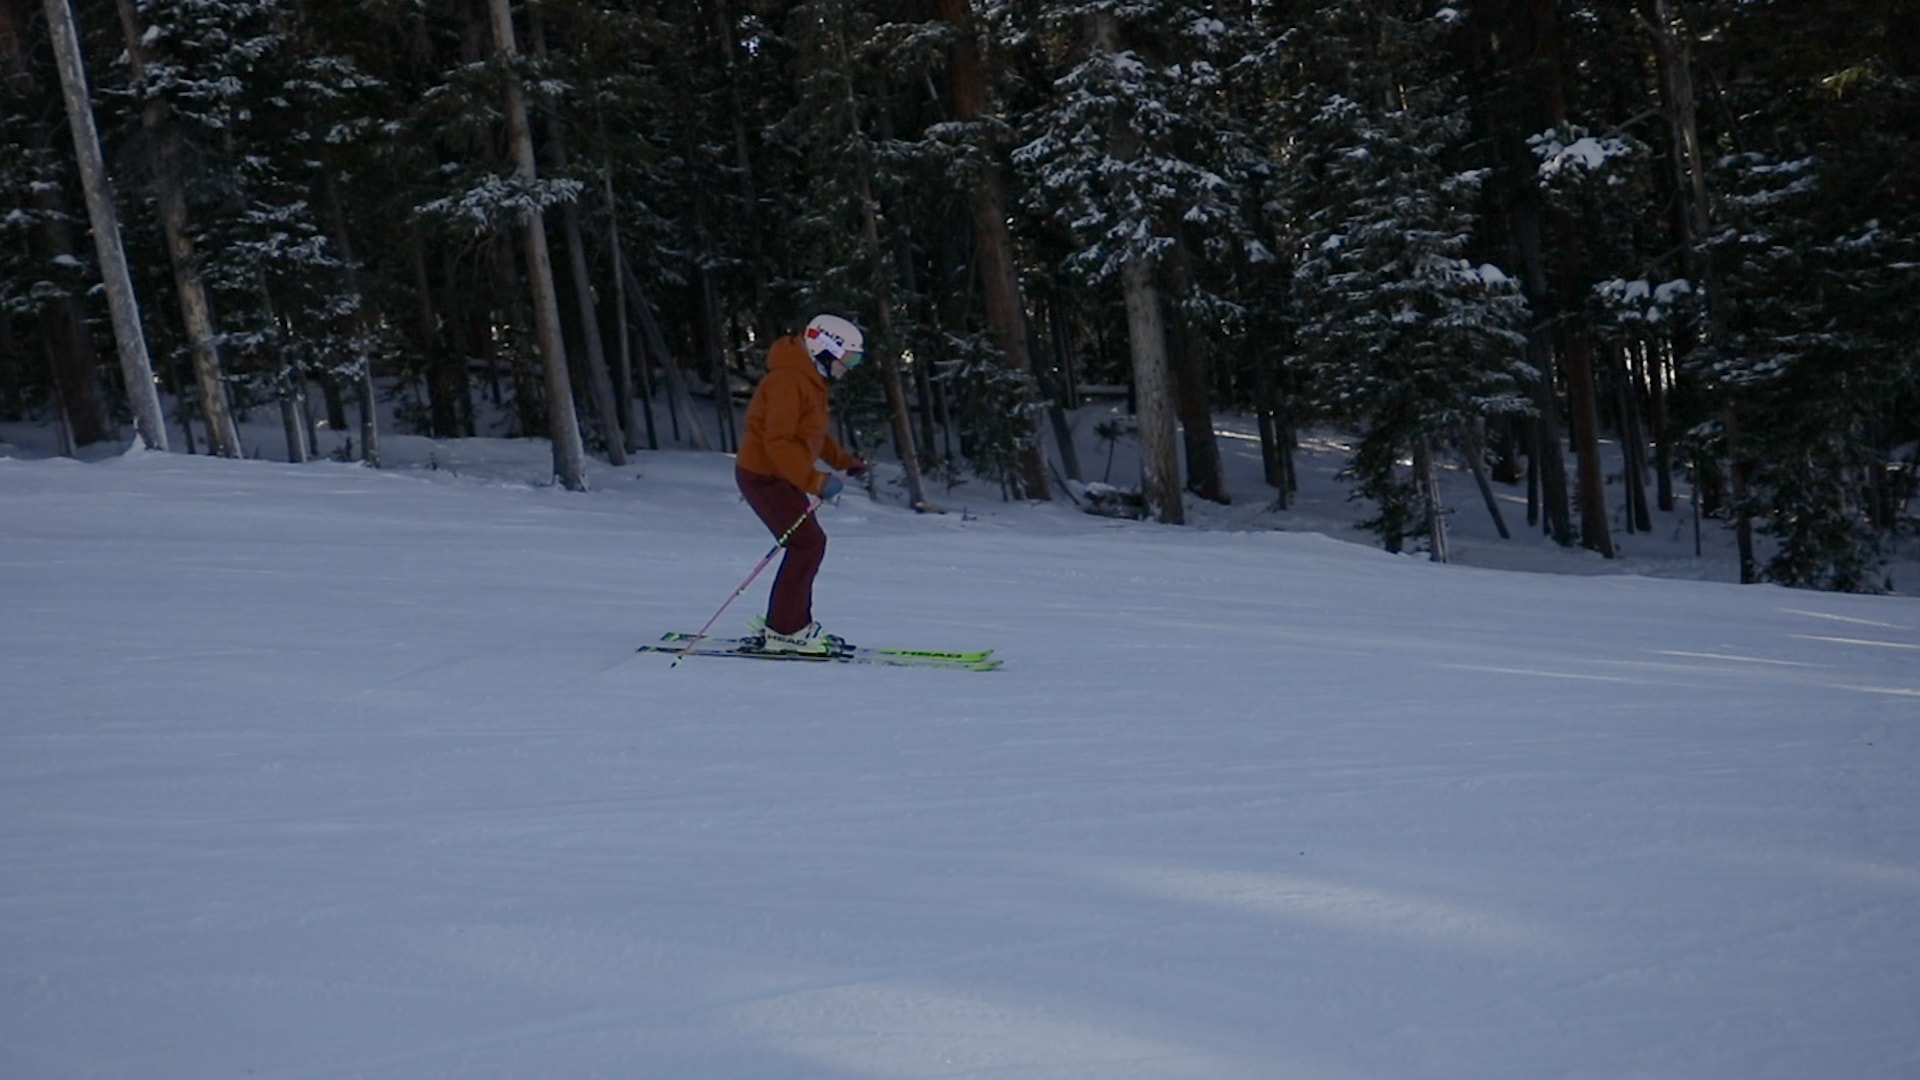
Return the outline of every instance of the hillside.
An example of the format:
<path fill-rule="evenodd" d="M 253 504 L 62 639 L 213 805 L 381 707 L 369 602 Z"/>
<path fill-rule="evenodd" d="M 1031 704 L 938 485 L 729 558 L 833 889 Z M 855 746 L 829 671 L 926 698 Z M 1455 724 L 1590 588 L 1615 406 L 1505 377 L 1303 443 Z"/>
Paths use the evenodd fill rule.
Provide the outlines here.
<path fill-rule="evenodd" d="M 1689 581 L 1680 555 L 1656 578 L 1520 539 L 1509 550 L 1574 573 L 1521 573 L 1393 556 L 1297 526 L 1348 510 L 1330 485 L 1290 521 L 1247 498 L 1182 530 L 949 494 L 944 516 L 851 499 L 829 508 L 820 618 L 860 643 L 995 647 L 1007 666 L 988 674 L 691 660 L 675 669 L 632 648 L 664 630 L 697 628 L 766 549 L 719 455 L 659 452 L 575 495 L 545 485 L 539 443 L 395 441 L 390 471 L 137 453 L 91 462 L 0 455 L 0 1036 L 0 1076 L 265 1077 L 1195 1078 L 1896 1077 L 1920 1066 L 1912 943 L 1920 937 L 1920 609 L 1913 601 Z M 722 622 L 733 629 L 765 599 L 764 577 Z M 1463 553 L 1485 552 L 1459 502 Z"/>

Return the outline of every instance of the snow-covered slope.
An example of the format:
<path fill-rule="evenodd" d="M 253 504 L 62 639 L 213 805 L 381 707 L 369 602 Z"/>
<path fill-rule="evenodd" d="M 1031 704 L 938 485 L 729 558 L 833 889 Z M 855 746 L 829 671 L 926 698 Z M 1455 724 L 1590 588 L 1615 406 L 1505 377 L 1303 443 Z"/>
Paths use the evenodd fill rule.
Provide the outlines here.
<path fill-rule="evenodd" d="M 1920 1070 L 1920 604 L 1631 575 L 1521 574 L 1427 563 L 1304 532 L 1171 529 L 987 501 L 933 517 L 848 498 L 823 517 L 832 539 L 817 613 L 861 644 L 996 647 L 1006 669 L 985 674 L 636 656 L 639 641 L 704 622 L 770 543 L 735 496 L 724 456 L 658 453 L 575 496 L 539 485 L 544 447 L 479 440 L 434 447 L 432 472 L 133 454 L 94 463 L 0 457 L 0 1077 L 927 1078 L 1148 1080 L 1905 1077 Z M 732 631 L 764 601 L 767 574 L 721 622 Z"/>

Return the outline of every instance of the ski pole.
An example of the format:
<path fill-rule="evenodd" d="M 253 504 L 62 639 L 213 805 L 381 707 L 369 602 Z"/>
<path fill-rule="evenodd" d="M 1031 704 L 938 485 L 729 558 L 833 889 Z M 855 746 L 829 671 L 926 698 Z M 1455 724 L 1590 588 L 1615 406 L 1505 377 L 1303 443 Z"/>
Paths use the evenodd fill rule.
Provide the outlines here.
<path fill-rule="evenodd" d="M 818 509 L 820 503 L 810 499 L 808 509 L 778 536 L 773 546 L 700 629 L 698 633 L 675 655 L 669 666 L 673 668 L 702 641 L 727 608 L 749 588 L 751 584 L 785 545 L 790 536 Z"/>

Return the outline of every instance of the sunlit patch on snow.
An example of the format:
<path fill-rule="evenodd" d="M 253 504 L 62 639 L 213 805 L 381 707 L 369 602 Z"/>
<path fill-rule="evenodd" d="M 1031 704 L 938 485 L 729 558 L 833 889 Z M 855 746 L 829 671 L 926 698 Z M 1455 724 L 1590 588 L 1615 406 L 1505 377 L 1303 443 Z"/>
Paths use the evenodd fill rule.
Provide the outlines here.
<path fill-rule="evenodd" d="M 1883 648 L 1920 651 L 1920 643 L 1893 642 L 1867 639 L 1819 635 L 1793 635 L 1794 639 Z"/>
<path fill-rule="evenodd" d="M 1278 874 L 1162 867 L 1115 867 L 1103 875 L 1119 884 L 1161 896 L 1218 907 L 1243 910 L 1355 932 L 1430 943 L 1534 950 L 1552 938 L 1543 927 L 1500 913 L 1377 888 Z"/>
<path fill-rule="evenodd" d="M 1730 852 L 1725 856 L 1734 861 L 1744 861 L 1775 869 L 1791 869 L 1813 876 L 1828 877 L 1875 886 L 1885 887 L 1911 894 L 1920 894 L 1920 866 L 1903 864 L 1867 858 L 1807 851 L 1767 849 L 1743 856 Z"/>
<path fill-rule="evenodd" d="M 1652 654 L 1687 658 L 1708 659 L 1742 663 L 1798 667 L 1817 667 L 1818 665 L 1802 662 L 1718 653 L 1675 650 L 1646 650 Z"/>
<path fill-rule="evenodd" d="M 819 1063 L 852 1077 L 904 1078 L 991 1075 L 1101 1078 L 1119 1076 L 1140 1080 L 1222 1080 L 1259 1075 L 1300 1075 L 1284 1069 L 1275 1074 L 1271 1060 L 1238 1065 L 1187 1047 L 1156 1041 L 1137 1034 L 1052 1015 L 1034 1004 L 983 1000 L 900 978 L 783 994 L 739 1006 L 728 1019 L 742 1030 L 753 1031 L 781 1051 Z"/>
<path fill-rule="evenodd" d="M 1487 673 L 1573 680 L 1627 683 L 1642 683 L 1646 680 L 1618 676 L 1546 670 L 1534 668 L 1505 667 L 1485 665 L 1438 664 L 1435 667 L 1451 670 L 1472 671 Z"/>
<path fill-rule="evenodd" d="M 1905 630 L 1913 628 L 1897 624 L 1835 614 L 1790 608 L 1781 608 L 1782 612 L 1814 618 L 1882 628 L 1886 629 Z"/>
<path fill-rule="evenodd" d="M 1841 685 L 1834 688 L 1863 693 L 1920 698 L 1920 689 L 1870 686 Z"/>

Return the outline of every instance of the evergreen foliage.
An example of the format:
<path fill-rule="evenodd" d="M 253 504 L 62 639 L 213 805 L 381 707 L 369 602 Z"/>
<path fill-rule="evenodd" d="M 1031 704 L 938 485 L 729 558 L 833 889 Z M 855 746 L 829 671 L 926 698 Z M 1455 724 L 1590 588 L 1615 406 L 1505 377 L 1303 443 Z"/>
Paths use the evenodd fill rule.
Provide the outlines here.
<path fill-rule="evenodd" d="M 1486 417 L 1526 410 L 1518 388 L 1531 373 L 1524 363 L 1526 307 L 1511 276 L 1490 264 L 1473 265 L 1467 258 L 1484 171 L 1461 160 L 1467 121 L 1451 80 L 1430 65 L 1453 18 L 1428 16 L 1411 4 L 1335 3 L 1319 10 L 1293 44 L 1309 63 L 1343 73 L 1304 81 L 1290 103 L 1296 135 L 1282 163 L 1295 225 L 1291 235 L 1296 303 L 1307 370 L 1329 415 L 1357 426 L 1362 440 L 1348 471 L 1380 511 L 1369 523 L 1397 551 L 1404 536 L 1430 530 L 1416 520 L 1417 478 L 1406 477 L 1400 464 L 1434 447 L 1451 445 Z"/>
<path fill-rule="evenodd" d="M 1196 426 L 1196 409 L 1257 411 L 1282 505 L 1293 431 L 1337 423 L 1360 438 L 1349 472 L 1389 547 L 1438 527 L 1417 470 L 1437 454 L 1492 459 L 1568 543 L 1562 440 L 1583 422 L 1623 451 L 1610 476 L 1582 475 L 1633 529 L 1643 480 L 1691 479 L 1709 513 L 1764 538 L 1754 576 L 1819 588 L 1883 590 L 1888 546 L 1914 534 L 1920 431 L 1920 0 L 1820 7 L 1783 0 L 1581 0 L 1575 2 L 972 0 L 988 108 L 959 124 L 947 91 L 954 24 L 937 0 L 516 0 L 540 180 L 515 180 L 486 5 L 468 0 L 123 0 L 142 28 L 137 79 L 116 0 L 73 0 L 156 370 L 191 432 L 195 383 L 156 201 L 160 178 L 182 183 L 196 268 L 208 287 L 225 383 L 239 409 L 277 403 L 312 424 L 311 388 L 323 390 L 331 423 L 369 372 L 415 431 L 544 436 L 548 419 L 519 222 L 526 207 L 547 210 L 570 354 L 596 323 L 623 399 L 654 402 L 668 427 L 647 437 L 726 449 L 726 427 L 770 340 L 825 308 L 857 317 L 878 357 L 845 388 L 850 438 L 1023 493 L 1019 456 L 1088 385 L 1129 389 L 1143 411 Z M 126 415 L 40 3 L 0 0 L 0 416 L 61 420 L 77 444 L 111 437 Z M 1031 373 L 1003 368 L 985 322 L 969 196 L 998 163 L 1027 323 Z M 1166 327 L 1170 401 L 1140 402 L 1130 334 L 1148 283 Z M 1187 432 L 1188 487 L 1204 490 L 1202 443 Z M 575 253 L 589 276 L 585 306 L 570 291 Z"/>

